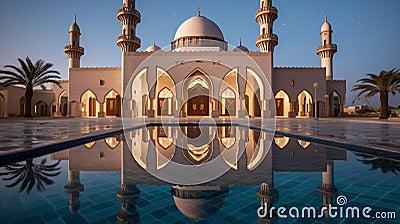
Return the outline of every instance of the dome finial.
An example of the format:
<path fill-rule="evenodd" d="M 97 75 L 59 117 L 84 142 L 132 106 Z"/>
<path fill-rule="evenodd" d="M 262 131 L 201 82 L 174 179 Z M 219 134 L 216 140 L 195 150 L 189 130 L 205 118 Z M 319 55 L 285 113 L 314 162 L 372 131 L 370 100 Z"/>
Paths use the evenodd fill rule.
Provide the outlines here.
<path fill-rule="evenodd" d="M 156 38 L 154 37 L 153 45 L 155 46 L 156 44 Z"/>
<path fill-rule="evenodd" d="M 201 16 L 200 5 L 199 3 L 198 8 L 198 16 Z"/>
<path fill-rule="evenodd" d="M 77 19 L 76 14 L 74 14 L 74 23 L 76 23 Z"/>
<path fill-rule="evenodd" d="M 240 46 L 242 46 L 242 39 L 240 37 Z"/>
<path fill-rule="evenodd" d="M 324 15 L 324 21 L 327 22 L 327 12 L 325 10 Z"/>

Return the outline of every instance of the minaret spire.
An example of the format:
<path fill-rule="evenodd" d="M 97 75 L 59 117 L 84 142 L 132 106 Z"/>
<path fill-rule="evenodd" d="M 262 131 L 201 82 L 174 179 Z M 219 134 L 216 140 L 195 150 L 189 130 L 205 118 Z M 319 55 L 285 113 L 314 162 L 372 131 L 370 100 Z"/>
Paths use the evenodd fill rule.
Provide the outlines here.
<path fill-rule="evenodd" d="M 84 54 L 84 48 L 80 46 L 80 37 L 81 35 L 79 26 L 77 24 L 76 19 L 76 15 L 74 15 L 74 23 L 70 26 L 69 33 L 69 40 L 70 40 L 68 45 L 64 47 L 64 52 L 68 55 L 69 61 L 69 68 L 79 68 L 80 66 L 80 59 Z"/>
<path fill-rule="evenodd" d="M 198 16 L 201 16 L 200 3 L 198 6 Z"/>
<path fill-rule="evenodd" d="M 260 0 L 260 8 L 256 12 L 256 20 L 260 27 L 260 34 L 256 40 L 256 45 L 260 50 L 262 52 L 273 52 L 276 45 L 278 45 L 278 36 L 273 33 L 273 28 L 274 22 L 278 17 L 278 11 L 272 4 L 272 0 Z"/>
<path fill-rule="evenodd" d="M 122 52 L 135 52 L 139 47 L 140 49 L 141 41 L 136 35 L 136 28 L 137 24 L 141 22 L 141 16 L 139 12 L 135 8 L 135 0 L 123 0 L 123 7 L 118 10 L 118 18 L 122 25 L 122 33 L 117 39 L 117 45 L 120 47 Z"/>
<path fill-rule="evenodd" d="M 325 12 L 324 17 L 324 22 L 321 28 L 321 33 L 320 31 L 321 39 L 321 46 L 318 47 L 316 51 L 317 55 L 319 55 L 321 59 L 321 67 L 326 68 L 326 80 L 333 80 L 333 59 L 334 55 L 337 51 L 337 45 L 332 43 L 332 34 L 333 32 L 331 26 L 327 20 L 327 16 Z"/>

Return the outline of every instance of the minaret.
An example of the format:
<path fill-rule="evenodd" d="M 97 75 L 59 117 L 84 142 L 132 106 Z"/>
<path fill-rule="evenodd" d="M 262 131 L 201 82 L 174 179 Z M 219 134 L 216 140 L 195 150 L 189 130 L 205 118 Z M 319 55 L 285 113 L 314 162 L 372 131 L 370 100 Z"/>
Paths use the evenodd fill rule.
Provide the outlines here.
<path fill-rule="evenodd" d="M 319 55 L 321 59 L 321 67 L 326 68 L 326 80 L 333 80 L 333 57 L 334 55 L 337 51 L 337 46 L 336 44 L 332 44 L 332 34 L 333 32 L 331 26 L 328 22 L 327 20 L 327 16 L 325 14 L 324 22 L 321 28 L 321 32 L 320 33 L 321 37 L 322 45 L 318 47 L 316 51 L 317 55 Z"/>
<path fill-rule="evenodd" d="M 141 41 L 136 35 L 136 28 L 137 24 L 141 22 L 141 16 L 139 12 L 135 8 L 135 0 L 123 0 L 123 7 L 118 10 L 118 19 L 122 25 L 122 33 L 117 39 L 117 43 L 118 47 L 120 47 L 122 52 L 135 52 L 139 47 L 140 49 Z"/>
<path fill-rule="evenodd" d="M 272 0 L 260 0 L 260 8 L 256 12 L 256 20 L 260 27 L 260 35 L 256 39 L 256 45 L 260 50 L 262 52 L 269 52 L 274 53 L 274 48 L 278 43 L 278 36 L 273 33 L 273 26 L 274 22 L 278 17 L 278 10 L 272 6 Z"/>
<path fill-rule="evenodd" d="M 69 61 L 69 68 L 79 68 L 80 66 L 80 59 L 84 54 L 84 48 L 80 46 L 80 38 L 81 32 L 80 34 L 80 29 L 76 22 L 76 15 L 74 18 L 74 22 L 70 27 L 69 34 L 70 38 L 69 45 L 65 46 L 64 48 L 64 52 L 68 55 Z"/>
<path fill-rule="evenodd" d="M 333 203 L 333 198 L 338 196 L 338 191 L 335 186 L 334 183 L 334 162 L 332 161 L 327 161 L 326 172 L 322 172 L 322 183 L 320 187 L 318 187 L 318 191 L 319 193 L 322 197 L 323 201 L 322 206 L 326 208 L 330 205 L 334 204 Z"/>
<path fill-rule="evenodd" d="M 68 172 L 68 184 L 64 186 L 64 191 L 65 193 L 70 195 L 69 201 L 68 205 L 71 213 L 74 214 L 79 210 L 80 206 L 80 192 L 84 190 L 84 186 L 81 184 L 80 179 L 80 171 L 73 171 L 69 169 Z"/>

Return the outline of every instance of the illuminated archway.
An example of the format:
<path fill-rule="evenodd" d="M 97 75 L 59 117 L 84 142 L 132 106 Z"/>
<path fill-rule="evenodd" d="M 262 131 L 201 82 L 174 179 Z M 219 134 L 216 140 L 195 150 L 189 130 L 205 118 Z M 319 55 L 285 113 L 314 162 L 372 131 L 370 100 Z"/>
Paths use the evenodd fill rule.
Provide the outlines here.
<path fill-rule="evenodd" d="M 212 95 L 212 90 L 213 88 L 211 80 L 204 73 L 199 70 L 197 70 L 186 78 L 183 90 L 183 95 L 187 101 L 186 106 L 182 108 L 187 115 L 188 116 L 211 116 L 210 96 Z"/>
<path fill-rule="evenodd" d="M 275 136 L 274 139 L 275 144 L 281 149 L 285 148 L 286 146 L 289 142 L 290 138 L 285 136 Z"/>
<path fill-rule="evenodd" d="M 298 140 L 298 143 L 301 147 L 305 149 L 310 146 L 311 143 L 307 141 L 302 140 Z"/>
<path fill-rule="evenodd" d="M 87 90 L 82 94 L 81 99 L 81 107 L 82 117 L 98 117 L 98 115 L 97 113 L 99 110 L 100 105 L 95 94 L 90 90 Z"/>
<path fill-rule="evenodd" d="M 157 83 L 156 87 L 157 105 L 157 116 L 173 116 L 175 111 L 174 108 L 175 101 L 176 97 L 176 91 L 175 84 L 173 80 L 169 74 L 164 70 L 160 68 L 157 68 Z"/>
<path fill-rule="evenodd" d="M 311 95 L 308 91 L 304 90 L 303 91 L 299 93 L 297 98 L 296 105 L 296 113 L 298 117 L 312 117 L 313 111 L 313 99 Z"/>
<path fill-rule="evenodd" d="M 107 146 L 108 146 L 112 149 L 114 149 L 119 145 L 120 141 L 117 137 L 108 137 L 110 138 L 105 138 L 104 140 Z"/>
<path fill-rule="evenodd" d="M 58 99 L 58 104 L 57 106 L 59 111 L 62 116 L 67 116 L 68 112 L 68 92 L 64 90 L 64 91 L 59 94 Z"/>
<path fill-rule="evenodd" d="M 262 117 L 262 102 L 264 98 L 264 88 L 262 80 L 258 76 L 255 72 L 250 69 L 247 69 L 247 78 L 245 94 L 245 104 L 249 117 Z"/>
<path fill-rule="evenodd" d="M 134 79 L 131 85 L 131 96 L 128 107 L 131 114 L 130 116 L 133 117 L 147 117 L 150 106 L 149 95 L 148 86 L 146 78 L 147 74 L 147 69 L 142 69 Z M 126 112 L 125 110 L 124 113 Z"/>
<path fill-rule="evenodd" d="M 284 90 L 280 90 L 275 96 L 276 112 L 276 116 L 282 116 L 287 117 L 289 116 L 290 108 L 290 100 L 288 95 Z"/>
<path fill-rule="evenodd" d="M 106 115 L 107 116 L 111 116 L 120 117 L 121 115 L 121 98 L 117 91 L 116 91 L 113 89 L 112 88 L 104 97 L 104 105 L 103 111 L 105 111 Z"/>

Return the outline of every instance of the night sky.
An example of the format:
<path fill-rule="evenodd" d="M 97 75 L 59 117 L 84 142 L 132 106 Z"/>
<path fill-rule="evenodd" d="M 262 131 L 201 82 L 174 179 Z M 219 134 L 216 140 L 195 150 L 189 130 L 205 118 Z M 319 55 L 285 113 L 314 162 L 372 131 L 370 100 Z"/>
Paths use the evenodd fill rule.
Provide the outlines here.
<path fill-rule="evenodd" d="M 394 67 L 400 68 L 400 46 L 399 41 L 400 1 L 394 0 L 275 0 L 273 4 L 278 8 L 279 14 L 273 30 L 279 37 L 279 45 L 275 48 L 275 67 L 320 67 L 320 60 L 314 51 L 321 44 L 319 34 L 325 11 L 333 29 L 333 42 L 338 45 L 338 51 L 334 59 L 334 79 L 347 79 L 347 105 L 352 103 L 355 94 L 349 92 L 355 81 L 368 73 L 378 73 L 382 70 L 388 70 Z M 29 56 L 32 60 L 41 59 L 53 63 L 62 74 L 63 78 L 67 79 L 67 57 L 63 52 L 63 48 L 68 42 L 68 30 L 76 13 L 82 34 L 81 44 L 85 49 L 85 55 L 82 59 L 81 67 L 120 67 L 121 61 L 120 49 L 116 45 L 116 38 L 121 32 L 121 26 L 117 18 L 117 11 L 122 5 L 122 0 L 36 0 L 32 1 L 20 0 L 1 0 L 0 17 L 0 66 L 7 64 L 17 64 L 17 58 Z M 176 30 L 183 21 L 197 14 L 197 6 L 201 6 L 201 14 L 216 22 L 222 30 L 226 41 L 233 45 L 238 45 L 241 37 L 244 45 L 252 51 L 258 51 L 255 45 L 255 39 L 259 32 L 259 27 L 254 18 L 255 12 L 259 7 L 259 1 L 239 0 L 137 0 L 137 9 L 141 12 L 142 20 L 137 29 L 137 34 L 142 40 L 141 52 L 156 40 L 157 45 L 165 47 L 172 41 Z M 400 94 L 391 97 L 390 104 L 394 106 L 400 105 Z M 375 99 L 374 107 L 380 106 Z"/>

